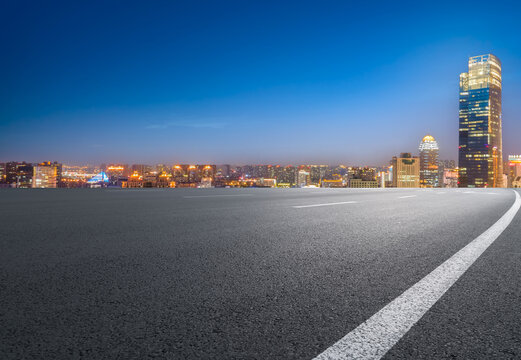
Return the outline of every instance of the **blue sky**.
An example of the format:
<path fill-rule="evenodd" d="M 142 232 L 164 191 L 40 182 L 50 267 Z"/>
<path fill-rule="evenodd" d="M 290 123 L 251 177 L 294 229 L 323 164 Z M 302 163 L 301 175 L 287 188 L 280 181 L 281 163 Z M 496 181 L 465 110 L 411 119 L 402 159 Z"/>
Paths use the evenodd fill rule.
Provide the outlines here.
<path fill-rule="evenodd" d="M 466 70 L 468 56 L 494 52 L 503 62 L 503 141 L 505 154 L 521 153 L 521 42 L 520 31 L 521 5 L 515 2 L 380 2 L 317 1 L 313 2 L 247 1 L 62 2 L 12 1 L 3 3 L 0 15 L 1 74 L 0 101 L 0 161 L 17 160 L 37 161 L 54 160 L 70 163 L 124 162 L 129 163 L 340 163 L 356 165 L 383 165 L 400 152 L 416 152 L 421 138 L 428 132 L 438 140 L 443 158 L 456 159 L 458 128 L 458 74 Z"/>

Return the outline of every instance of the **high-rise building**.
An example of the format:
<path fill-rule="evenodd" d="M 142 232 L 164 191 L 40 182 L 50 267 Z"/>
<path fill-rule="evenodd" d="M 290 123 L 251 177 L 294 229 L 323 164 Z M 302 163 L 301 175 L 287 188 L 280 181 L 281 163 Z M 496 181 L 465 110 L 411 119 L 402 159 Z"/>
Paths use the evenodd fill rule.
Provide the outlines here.
<path fill-rule="evenodd" d="M 33 167 L 32 188 L 56 188 L 59 186 L 62 170 L 62 165 L 55 162 L 54 163 L 48 162 L 43 162 Z"/>
<path fill-rule="evenodd" d="M 503 182 L 502 139 L 502 117 L 501 100 L 502 92 L 501 63 L 497 57 L 491 54 L 487 54 L 469 58 L 468 67 L 468 72 L 460 74 L 459 127 L 459 187 L 501 187 Z"/>
<path fill-rule="evenodd" d="M 419 147 L 420 155 L 420 186 L 423 187 L 433 188 L 434 187 L 439 187 L 439 164 L 438 160 L 439 152 L 439 148 L 437 143 L 433 137 L 427 134 L 422 140 Z"/>
<path fill-rule="evenodd" d="M 410 153 L 403 153 L 398 157 L 393 157 L 392 161 L 393 175 L 393 187 L 404 188 L 416 188 L 420 186 L 420 159 L 417 157 L 412 157 Z"/>

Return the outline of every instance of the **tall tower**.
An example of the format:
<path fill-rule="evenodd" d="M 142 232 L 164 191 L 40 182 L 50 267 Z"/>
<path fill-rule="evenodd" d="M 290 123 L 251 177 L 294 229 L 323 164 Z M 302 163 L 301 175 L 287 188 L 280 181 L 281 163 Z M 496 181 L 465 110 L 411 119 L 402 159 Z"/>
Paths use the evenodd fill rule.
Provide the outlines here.
<path fill-rule="evenodd" d="M 497 57 L 491 54 L 487 54 L 469 58 L 468 67 L 468 72 L 460 74 L 459 127 L 459 174 L 458 187 L 502 187 L 502 172 L 502 130 L 501 99 L 502 88 L 501 69 L 501 63 Z"/>
<path fill-rule="evenodd" d="M 420 186 L 432 188 L 433 187 L 439 187 L 439 171 L 438 165 L 439 147 L 433 136 L 427 135 L 423 138 L 419 147 L 420 155 Z"/>

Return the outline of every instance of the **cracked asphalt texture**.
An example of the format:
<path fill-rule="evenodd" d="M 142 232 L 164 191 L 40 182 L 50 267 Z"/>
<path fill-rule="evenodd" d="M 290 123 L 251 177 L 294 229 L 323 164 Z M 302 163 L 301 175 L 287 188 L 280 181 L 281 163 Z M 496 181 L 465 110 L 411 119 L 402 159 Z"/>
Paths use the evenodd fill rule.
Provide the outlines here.
<path fill-rule="evenodd" d="M 511 189 L 440 189 L 430 190 L 408 189 L 118 189 L 39 190 L 7 189 L 0 191 L 0 359 L 311 359 L 344 336 L 496 222 L 510 207 L 515 199 Z M 387 359 L 442 359 L 521 358 L 521 213 L 502 235 L 387 355 Z M 352 204 L 296 209 L 291 206 L 356 201 Z"/>

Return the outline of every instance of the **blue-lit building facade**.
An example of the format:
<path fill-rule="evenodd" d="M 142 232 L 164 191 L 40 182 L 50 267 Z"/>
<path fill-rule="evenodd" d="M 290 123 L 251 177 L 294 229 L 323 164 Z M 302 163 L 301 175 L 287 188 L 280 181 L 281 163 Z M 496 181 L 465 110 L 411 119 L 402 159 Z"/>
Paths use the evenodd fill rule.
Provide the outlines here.
<path fill-rule="evenodd" d="M 501 63 L 497 57 L 491 54 L 469 57 L 468 72 L 460 74 L 459 123 L 459 172 L 458 187 L 502 187 L 502 134 L 501 101 L 502 86 L 501 71 Z"/>

